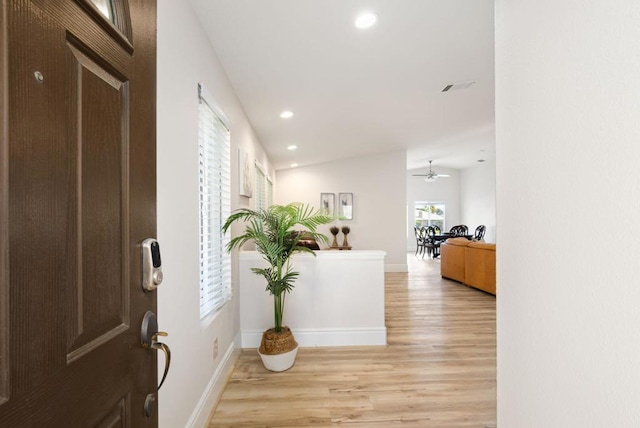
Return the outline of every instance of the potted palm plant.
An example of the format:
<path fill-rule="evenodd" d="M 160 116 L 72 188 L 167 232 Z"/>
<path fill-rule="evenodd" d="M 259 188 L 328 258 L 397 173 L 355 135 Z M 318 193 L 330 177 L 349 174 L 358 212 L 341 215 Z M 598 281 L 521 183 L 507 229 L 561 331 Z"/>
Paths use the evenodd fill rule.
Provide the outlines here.
<path fill-rule="evenodd" d="M 254 241 L 257 251 L 268 264 L 267 268 L 252 268 L 253 273 L 264 277 L 267 283 L 266 290 L 273 296 L 274 320 L 275 326 L 265 331 L 258 351 L 266 368 L 273 371 L 285 371 L 294 364 L 298 346 L 289 327 L 283 325 L 283 319 L 286 295 L 292 290 L 299 273 L 293 270 L 290 261 L 292 254 L 306 252 L 316 255 L 312 249 L 301 244 L 300 240 L 304 233 L 304 238 L 326 243 L 328 237 L 316 231 L 318 226 L 331 222 L 333 218 L 322 214 L 307 204 L 293 203 L 287 205 L 275 205 L 257 211 L 245 208 L 234 211 L 221 228 L 225 234 L 234 222 L 241 221 L 246 223 L 244 233 L 231 239 L 225 248 L 229 252 L 240 247 L 250 240 Z M 296 231 L 296 227 L 304 228 L 304 231 Z"/>

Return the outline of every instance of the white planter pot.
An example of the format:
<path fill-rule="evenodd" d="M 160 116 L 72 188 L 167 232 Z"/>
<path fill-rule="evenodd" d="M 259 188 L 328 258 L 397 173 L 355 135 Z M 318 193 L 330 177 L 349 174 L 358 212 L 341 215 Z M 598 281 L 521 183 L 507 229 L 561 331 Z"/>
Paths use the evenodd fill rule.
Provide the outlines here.
<path fill-rule="evenodd" d="M 286 353 L 274 355 L 269 355 L 261 354 L 258 349 L 258 354 L 259 354 L 266 369 L 272 371 L 277 372 L 281 372 L 287 370 L 293 366 L 295 362 L 296 354 L 297 356 L 298 346 L 294 349 Z"/>

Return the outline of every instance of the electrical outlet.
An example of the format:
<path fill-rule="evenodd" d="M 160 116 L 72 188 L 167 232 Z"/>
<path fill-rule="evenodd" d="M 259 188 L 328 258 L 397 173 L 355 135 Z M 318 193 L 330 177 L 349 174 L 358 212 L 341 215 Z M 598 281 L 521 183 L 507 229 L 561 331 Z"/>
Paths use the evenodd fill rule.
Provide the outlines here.
<path fill-rule="evenodd" d="M 213 355 L 214 361 L 218 356 L 218 338 L 215 338 L 213 346 Z"/>

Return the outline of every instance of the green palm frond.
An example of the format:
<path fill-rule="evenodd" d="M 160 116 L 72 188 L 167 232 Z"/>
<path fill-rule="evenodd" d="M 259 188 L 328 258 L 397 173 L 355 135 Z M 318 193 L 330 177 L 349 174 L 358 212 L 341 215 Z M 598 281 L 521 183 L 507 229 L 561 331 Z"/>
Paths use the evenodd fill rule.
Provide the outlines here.
<path fill-rule="evenodd" d="M 300 233 L 294 229 L 300 227 L 305 229 L 305 235 L 323 243 L 327 243 L 328 239 L 325 235 L 317 232 L 317 227 L 335 220 L 335 218 L 324 215 L 308 204 L 292 203 L 287 205 L 274 205 L 265 209 L 255 210 L 244 208 L 234 211 L 226 221 L 222 228 L 223 233 L 227 233 L 233 223 L 238 222 L 246 223 L 244 233 L 231 239 L 226 247 L 227 252 L 231 252 L 234 248 L 239 248 L 249 241 L 254 241 L 257 250 L 268 264 L 267 268 L 252 268 L 253 272 L 264 277 L 267 282 L 266 290 L 274 297 L 274 315 L 276 331 L 281 330 L 285 295 L 292 290 L 299 273 L 292 270 L 289 261 L 291 256 L 296 253 L 304 252 L 316 255 L 314 251 L 306 247 L 299 245 Z"/>

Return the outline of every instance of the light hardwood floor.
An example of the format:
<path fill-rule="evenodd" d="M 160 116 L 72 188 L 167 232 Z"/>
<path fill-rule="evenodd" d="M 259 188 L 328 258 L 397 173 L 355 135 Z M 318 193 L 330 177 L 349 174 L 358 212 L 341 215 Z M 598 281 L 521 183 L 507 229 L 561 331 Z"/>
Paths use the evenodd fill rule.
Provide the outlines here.
<path fill-rule="evenodd" d="M 410 273 L 387 273 L 385 279 L 386 299 L 386 324 L 388 331 L 388 346 L 368 347 L 300 348 L 294 368 L 282 373 L 272 373 L 264 369 L 255 350 L 243 350 L 210 423 L 210 427 L 332 427 L 336 426 L 389 427 L 404 425 L 424 427 L 496 427 L 496 376 L 495 297 L 452 281 L 440 279 L 440 261 L 417 258 L 410 254 L 408 258 Z"/>

